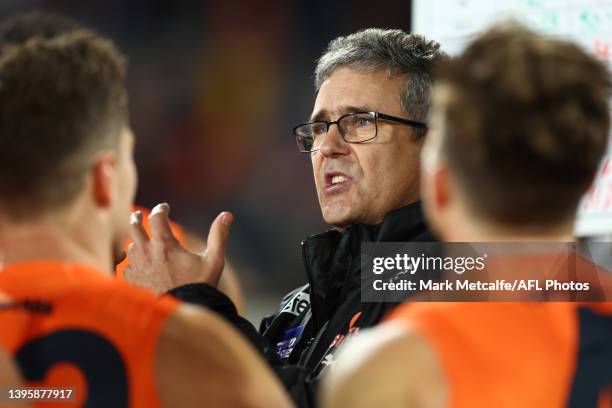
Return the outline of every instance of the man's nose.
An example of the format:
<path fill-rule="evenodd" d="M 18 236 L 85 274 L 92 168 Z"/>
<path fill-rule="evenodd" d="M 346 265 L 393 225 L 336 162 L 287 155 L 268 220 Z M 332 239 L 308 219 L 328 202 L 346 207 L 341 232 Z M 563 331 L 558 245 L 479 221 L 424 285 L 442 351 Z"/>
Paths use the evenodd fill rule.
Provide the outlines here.
<path fill-rule="evenodd" d="M 329 128 L 327 133 L 322 136 L 323 140 L 320 146 L 320 153 L 326 157 L 331 157 L 349 154 L 350 153 L 350 149 L 347 142 L 343 138 L 340 132 L 339 128 L 337 124 L 332 124 Z"/>

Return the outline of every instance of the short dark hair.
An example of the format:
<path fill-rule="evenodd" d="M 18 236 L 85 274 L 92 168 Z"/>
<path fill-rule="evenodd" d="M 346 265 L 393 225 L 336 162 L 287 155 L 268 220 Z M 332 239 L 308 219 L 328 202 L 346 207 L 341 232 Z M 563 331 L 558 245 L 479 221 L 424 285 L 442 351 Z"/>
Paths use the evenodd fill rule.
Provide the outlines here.
<path fill-rule="evenodd" d="M 4 48 L 0 61 L 0 210 L 14 217 L 21 217 L 34 213 L 56 208 L 73 199 L 81 189 L 94 154 L 102 149 L 116 149 L 120 131 L 127 121 L 127 93 L 125 87 L 125 59 L 110 41 L 85 30 L 77 30 L 48 39 L 33 38 L 23 44 Z"/>
<path fill-rule="evenodd" d="M 417 34 L 410 34 L 398 29 L 368 28 L 346 36 L 341 36 L 331 41 L 323 54 L 318 61 L 315 73 L 315 87 L 317 92 L 325 80 L 338 68 L 347 67 L 367 72 L 380 69 L 386 69 L 389 75 L 398 75 L 406 78 L 404 86 L 400 91 L 402 109 L 409 114 L 411 119 L 424 122 L 428 119 L 432 79 L 436 65 L 448 56 L 440 48 L 440 44 Z M 419 129 L 415 129 L 416 136 L 422 136 L 425 132 Z"/>
<path fill-rule="evenodd" d="M 573 219 L 580 199 L 590 185 L 606 148 L 610 122 L 608 100 L 611 88 L 610 75 L 606 66 L 574 43 L 535 33 L 515 23 L 509 23 L 487 31 L 472 42 L 462 54 L 445 65 L 439 73 L 439 82 L 448 86 L 450 95 L 445 107 L 445 132 L 442 149 L 474 212 L 490 221 L 509 226 L 551 226 Z"/>

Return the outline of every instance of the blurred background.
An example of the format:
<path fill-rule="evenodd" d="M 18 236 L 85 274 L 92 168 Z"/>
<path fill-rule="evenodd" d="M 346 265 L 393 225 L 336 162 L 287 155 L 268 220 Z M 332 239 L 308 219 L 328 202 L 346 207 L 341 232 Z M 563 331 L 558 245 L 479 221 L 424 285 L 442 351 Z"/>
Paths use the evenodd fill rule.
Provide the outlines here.
<path fill-rule="evenodd" d="M 313 72 L 317 59 L 331 39 L 371 26 L 410 29 L 411 2 L 398 0 L 374 3 L 362 0 L 340 2 L 321 0 L 295 1 L 271 0 L 267 1 L 91 0 L 0 0 L 0 18 L 31 10 L 49 11 L 66 15 L 113 39 L 129 59 L 128 85 L 131 105 L 131 123 L 137 138 L 136 157 L 139 173 L 138 203 L 149 207 L 165 200 L 172 205 L 172 218 L 197 234 L 205 235 L 212 220 L 222 210 L 231 210 L 236 218 L 230 239 L 229 256 L 246 292 L 248 317 L 257 322 L 262 315 L 273 312 L 284 293 L 307 282 L 301 258 L 301 239 L 329 228 L 322 221 L 315 190 L 309 156 L 298 152 L 290 129 L 310 116 L 314 100 Z"/>

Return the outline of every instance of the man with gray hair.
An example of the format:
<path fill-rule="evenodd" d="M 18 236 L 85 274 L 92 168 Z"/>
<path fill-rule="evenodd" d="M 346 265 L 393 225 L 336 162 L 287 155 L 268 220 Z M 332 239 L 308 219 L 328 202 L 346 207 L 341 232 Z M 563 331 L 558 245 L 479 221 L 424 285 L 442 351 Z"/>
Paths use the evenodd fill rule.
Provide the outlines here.
<path fill-rule="evenodd" d="M 424 223 L 419 200 L 419 157 L 426 131 L 433 69 L 444 56 L 436 42 L 398 30 L 368 29 L 332 41 L 320 59 L 316 69 L 316 100 L 310 119 L 293 129 L 299 151 L 310 155 L 319 202 L 324 220 L 334 227 L 329 231 L 309 237 L 301 243 L 308 283 L 285 296 L 275 314 L 263 320 L 258 334 L 240 327 L 246 335 L 260 344 L 299 406 L 311 406 L 315 404 L 318 379 L 322 371 L 334 361 L 334 352 L 344 339 L 366 327 L 374 325 L 396 304 L 361 302 L 360 252 L 362 242 L 434 241 Z M 233 322 L 237 321 L 212 287 L 220 272 L 207 263 L 207 257 L 185 252 L 166 230 L 140 247 L 136 245 L 127 252 L 130 265 L 128 279 L 161 293 L 167 291 L 184 300 L 199 303 L 220 311 Z M 162 204 L 155 209 L 155 216 L 166 220 L 169 207 Z M 142 235 L 139 217 L 134 217 L 133 230 Z M 153 281 L 167 284 L 151 285 Z"/>

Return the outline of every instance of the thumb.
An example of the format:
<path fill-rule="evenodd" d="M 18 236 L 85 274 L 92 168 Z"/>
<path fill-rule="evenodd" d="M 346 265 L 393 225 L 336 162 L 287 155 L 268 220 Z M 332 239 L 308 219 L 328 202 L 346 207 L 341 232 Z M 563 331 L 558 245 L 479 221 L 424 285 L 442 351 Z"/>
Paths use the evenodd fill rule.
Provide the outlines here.
<path fill-rule="evenodd" d="M 207 247 L 206 254 L 213 272 L 216 276 L 220 277 L 224 266 L 226 249 L 229 239 L 230 229 L 233 222 L 233 215 L 228 212 L 222 212 L 213 222 L 210 229 L 207 240 Z"/>

